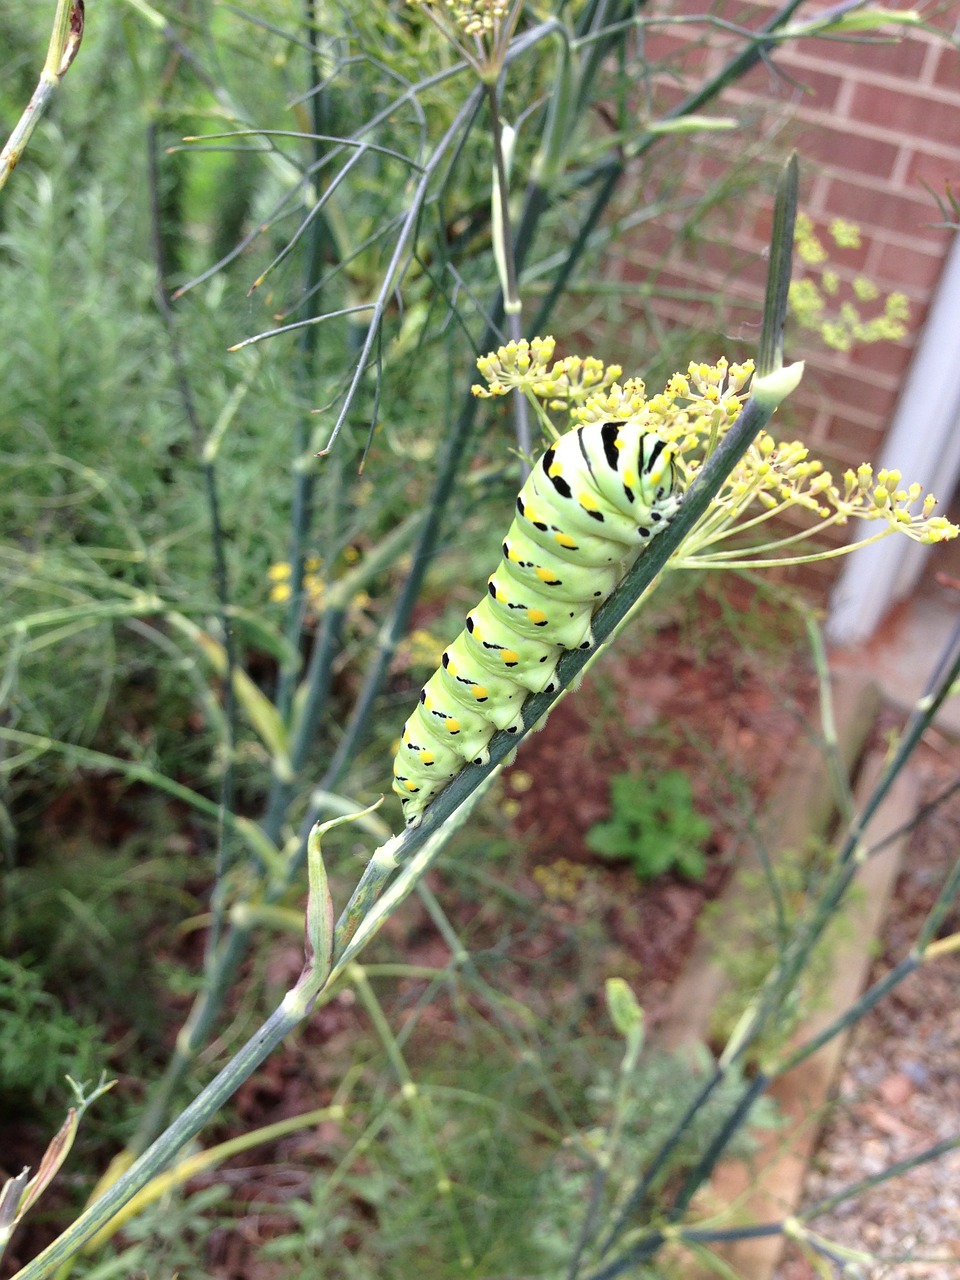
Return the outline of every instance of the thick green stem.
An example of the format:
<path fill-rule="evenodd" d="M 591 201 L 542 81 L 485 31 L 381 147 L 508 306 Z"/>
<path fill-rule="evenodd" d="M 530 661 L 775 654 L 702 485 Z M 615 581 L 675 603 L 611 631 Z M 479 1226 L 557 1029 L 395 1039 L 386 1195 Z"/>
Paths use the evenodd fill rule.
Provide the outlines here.
<path fill-rule="evenodd" d="M 126 1203 L 168 1165 L 188 1141 L 195 1136 L 306 1014 L 306 1005 L 292 992 L 217 1076 L 118 1180 L 53 1242 L 15 1275 L 11 1280 L 39 1280 L 50 1275 L 95 1236 Z"/>

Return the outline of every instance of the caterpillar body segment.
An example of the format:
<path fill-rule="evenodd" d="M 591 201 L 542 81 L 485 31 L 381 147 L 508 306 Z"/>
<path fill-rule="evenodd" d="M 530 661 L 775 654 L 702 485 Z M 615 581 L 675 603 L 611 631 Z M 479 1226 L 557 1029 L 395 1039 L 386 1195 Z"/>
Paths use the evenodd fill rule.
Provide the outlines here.
<path fill-rule="evenodd" d="M 503 560 L 499 569 L 517 584 L 518 589 L 531 588 L 549 599 L 585 604 L 591 600 L 602 600 L 609 594 L 622 576 L 625 557 L 611 565 L 605 557 L 597 563 L 592 559 L 582 559 L 579 552 L 546 551 L 543 546 L 536 542 L 515 521 L 502 545 Z M 577 562 L 569 558 L 572 553 L 578 556 Z"/>
<path fill-rule="evenodd" d="M 589 647 L 592 642 L 590 622 L 593 611 L 589 603 L 552 598 L 529 584 L 518 584 L 502 566 L 488 579 L 488 593 L 492 602 L 491 610 L 499 621 L 525 638 L 536 639 L 542 636 L 550 636 L 551 643 L 565 649 Z"/>
<path fill-rule="evenodd" d="M 529 691 L 514 680 L 502 677 L 480 665 L 479 670 L 476 658 L 467 647 L 467 632 L 462 632 L 443 654 L 438 674 L 450 696 L 460 703 L 472 709 L 482 709 L 495 728 L 503 730 L 519 728 L 521 707 Z"/>
<path fill-rule="evenodd" d="M 418 728 L 445 746 L 450 746 L 462 761 L 484 765 L 489 759 L 486 747 L 496 727 L 478 705 L 476 710 L 450 698 L 438 670 L 422 689 L 418 707 L 411 718 Z"/>
<path fill-rule="evenodd" d="M 482 667 L 502 678 L 508 678 L 530 693 L 544 692 L 550 688 L 561 651 L 542 634 L 535 639 L 523 638 L 514 630 L 505 628 L 502 620 L 496 615 L 489 594 L 467 615 L 465 631 L 465 648 Z"/>
<path fill-rule="evenodd" d="M 407 825 L 418 825 L 427 806 L 468 763 L 487 764 L 489 742 L 497 728 L 517 733 L 523 726 L 521 708 L 528 695 L 553 689 L 559 657 L 568 650 L 593 646 L 592 616 L 654 537 L 666 527 L 680 507 L 681 495 L 672 450 L 661 438 L 634 422 L 589 423 L 561 436 L 540 458 L 518 495 L 515 517 L 503 542 L 501 563 L 489 579 L 485 597 L 467 616 L 465 628 L 444 653 L 440 667 L 423 688 L 418 705 L 404 727 L 394 765 L 394 789 L 401 798 Z"/>

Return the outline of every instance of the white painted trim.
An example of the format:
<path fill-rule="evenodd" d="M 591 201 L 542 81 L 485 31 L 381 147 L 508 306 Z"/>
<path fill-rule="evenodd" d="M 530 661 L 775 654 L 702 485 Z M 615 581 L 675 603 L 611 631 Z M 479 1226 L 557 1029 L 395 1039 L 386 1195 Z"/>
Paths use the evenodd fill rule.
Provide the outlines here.
<path fill-rule="evenodd" d="M 960 235 L 955 235 L 946 259 L 938 287 L 907 375 L 891 426 L 874 468 L 899 469 L 907 482 L 916 481 L 941 499 L 941 510 L 955 491 L 960 473 Z M 928 549 L 906 538 L 895 535 L 850 553 L 831 597 L 826 629 L 829 640 L 841 646 L 866 641 L 892 605 L 909 594 L 918 581 Z M 859 520 L 851 540 L 858 541 L 877 528 Z"/>

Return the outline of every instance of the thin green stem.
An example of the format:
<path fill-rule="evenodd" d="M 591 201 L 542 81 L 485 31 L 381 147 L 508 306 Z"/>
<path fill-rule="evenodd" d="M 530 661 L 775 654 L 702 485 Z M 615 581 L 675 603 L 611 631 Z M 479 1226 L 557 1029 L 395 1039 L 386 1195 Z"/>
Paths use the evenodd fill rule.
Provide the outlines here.
<path fill-rule="evenodd" d="M 784 1224 L 780 1221 L 775 1222 L 723 1229 L 683 1228 L 670 1237 L 683 1242 L 706 1243 L 730 1243 L 742 1240 L 767 1238 L 774 1235 L 782 1234 Z"/>
<path fill-rule="evenodd" d="M 424 169 L 398 235 L 390 261 L 383 275 L 383 282 L 374 304 L 373 314 L 339 413 L 322 452 L 327 454 L 334 444 L 353 405 L 363 376 L 367 369 L 378 334 L 384 311 L 404 273 L 405 265 L 432 181 L 460 133 L 474 117 L 482 100 L 482 89 L 477 87 L 460 108 L 446 132 L 440 140 Z"/>
<path fill-rule="evenodd" d="M 770 1070 L 771 1080 L 784 1075 L 811 1056 L 837 1035 L 856 1023 L 886 995 L 927 961 L 927 951 L 960 892 L 960 857 L 954 864 L 925 920 L 911 951 L 881 979 L 870 987 L 852 1006 L 834 1020 L 817 1035 L 799 1046 L 778 1065 Z M 877 851 L 872 848 L 871 855 Z"/>
<path fill-rule="evenodd" d="M 854 816 L 854 799 L 849 783 L 849 771 L 844 762 L 839 744 L 834 713 L 831 674 L 821 631 L 812 615 L 808 611 L 804 620 L 818 682 L 818 702 L 820 710 L 822 738 L 822 753 L 825 758 L 838 811 L 845 824 L 852 823 Z"/>
<path fill-rule="evenodd" d="M 770 1083 L 769 1077 L 759 1070 L 744 1088 L 739 1099 L 726 1118 L 704 1153 L 685 1179 L 671 1206 L 668 1217 L 671 1222 L 677 1221 L 687 1209 L 695 1193 L 711 1175 L 730 1141 L 746 1122 L 753 1107 Z"/>
<path fill-rule="evenodd" d="M 305 603 L 303 580 L 306 555 L 305 545 L 311 530 L 316 477 L 314 468 L 300 465 L 308 450 L 312 427 L 307 407 L 313 399 L 319 332 L 315 325 L 299 330 L 295 374 L 301 401 L 292 448 L 294 465 L 289 562 L 293 589 L 287 609 L 284 633 L 291 650 L 298 650 L 301 642 Z M 302 293 L 311 294 L 317 290 L 330 240 L 323 211 L 327 199 L 352 166 L 363 154 L 362 147 L 346 163 L 324 193 L 317 199 L 309 217 L 309 234 L 306 239 L 302 272 Z M 311 96 L 310 106 L 314 136 L 310 140 L 312 165 L 323 163 L 326 145 L 324 141 L 327 111 L 327 95 L 321 88 Z M 305 25 L 308 43 L 308 74 L 311 85 L 323 85 L 323 71 L 319 64 L 318 42 L 321 38 L 315 21 L 312 0 L 305 0 Z M 288 723 L 298 671 L 284 667 L 280 672 L 275 704 L 283 721 Z M 267 807 L 271 814 L 281 803 L 282 783 L 275 779 Z"/>
<path fill-rule="evenodd" d="M 900 1160 L 881 1172 L 852 1184 L 804 1209 L 798 1216 L 804 1223 L 830 1211 L 845 1201 L 862 1195 L 872 1189 L 923 1164 L 928 1163 L 960 1147 L 960 1134 L 941 1141 L 916 1154 Z"/>
<path fill-rule="evenodd" d="M 430 1122 L 424 1099 L 406 1064 L 402 1051 L 362 966 L 353 963 L 346 973 L 353 984 L 394 1069 L 401 1086 L 401 1096 L 412 1114 L 418 1130 L 423 1149 L 428 1152 L 434 1175 L 437 1194 L 446 1216 L 449 1229 L 456 1244 L 461 1262 L 470 1265 L 472 1261 L 463 1222 L 452 1193 L 453 1182 L 444 1161 Z"/>
<path fill-rule="evenodd" d="M 534 320 L 532 332 L 542 332 L 544 321 L 567 286 L 570 276 L 586 249 L 625 169 L 628 159 L 636 159 L 652 147 L 662 135 L 644 131 L 628 154 L 605 162 L 594 174 L 599 186 L 589 209 L 581 224 L 571 250 L 554 280 Z M 786 24 L 803 0 L 788 0 L 754 37 L 748 47 L 732 57 L 708 83 L 690 95 L 664 116 L 666 120 L 677 119 L 697 111 L 731 83 L 742 77 L 760 61 L 772 43 L 778 29 Z M 777 345 L 771 338 L 771 350 Z"/>
<path fill-rule="evenodd" d="M 838 524 L 840 517 L 835 515 L 794 534 L 769 542 L 749 546 L 750 560 L 742 559 L 746 550 L 740 547 L 721 552 L 703 553 L 699 548 L 703 545 L 714 545 L 730 536 L 741 535 L 745 528 L 758 526 L 766 517 L 755 517 L 729 529 L 724 528 L 735 516 L 725 513 L 722 521 L 716 521 L 720 531 L 701 541 L 698 535 L 693 554 L 686 558 L 690 567 L 719 568 L 753 566 L 786 566 L 837 558 L 849 554 L 853 549 L 863 547 L 879 541 L 895 532 L 903 532 L 887 524 L 876 533 L 855 542 L 829 549 L 822 549 L 804 556 L 773 557 L 768 554 L 790 545 L 811 540 L 824 531 Z M 771 519 L 789 508 L 790 503 L 782 503 L 778 511 L 771 512 Z"/>
<path fill-rule="evenodd" d="M 523 335 L 521 318 L 522 304 L 518 286 L 515 245 L 511 222 L 508 172 L 500 110 L 500 96 L 496 81 L 487 83 L 487 99 L 490 119 L 494 160 L 495 196 L 493 203 L 493 232 L 497 258 L 502 267 L 501 291 L 510 340 L 519 341 Z M 520 457 L 520 470 L 523 480 L 529 474 L 532 445 L 527 402 L 522 391 L 517 388 L 512 396 L 517 444 Z"/>
<path fill-rule="evenodd" d="M 4 186 L 23 155 L 41 118 L 79 51 L 84 29 L 84 0 L 58 0 L 46 57 L 36 89 L 0 154 L 0 190 Z"/>
<path fill-rule="evenodd" d="M 146 145 L 150 199 L 151 236 L 156 274 L 156 301 L 163 322 L 183 413 L 189 427 L 202 472 L 207 503 L 213 562 L 214 595 L 225 658 L 223 713 L 221 719 L 225 765 L 221 780 L 217 826 L 214 881 L 211 893 L 211 923 L 205 940 L 204 970 L 212 965 L 222 930 L 226 901 L 225 881 L 228 864 L 226 845 L 227 816 L 233 809 L 235 778 L 235 747 L 237 732 L 237 710 L 234 675 L 238 666 L 230 608 L 230 596 L 224 532 L 221 516 L 215 453 L 204 448 L 201 422 L 192 391 L 189 373 L 170 300 L 167 257 L 161 218 L 157 135 L 155 121 L 152 117 L 147 124 Z"/>
<path fill-rule="evenodd" d="M 487 84 L 486 93 L 491 130 L 497 198 L 497 213 L 500 225 L 498 237 L 503 263 L 503 275 L 502 288 L 504 310 L 507 316 L 519 315 L 523 307 L 518 288 L 516 263 L 510 211 L 510 193 L 502 123 L 500 116 L 500 99 L 496 84 Z"/>

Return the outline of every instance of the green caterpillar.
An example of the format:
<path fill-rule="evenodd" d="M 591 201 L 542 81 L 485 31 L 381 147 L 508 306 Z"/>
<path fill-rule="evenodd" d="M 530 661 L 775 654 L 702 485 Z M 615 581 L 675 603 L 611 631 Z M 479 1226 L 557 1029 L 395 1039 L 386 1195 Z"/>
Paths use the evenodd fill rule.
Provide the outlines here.
<path fill-rule="evenodd" d="M 561 436 L 538 460 L 517 498 L 517 513 L 502 546 L 503 560 L 488 581 L 488 594 L 466 617 L 466 627 L 442 655 L 441 665 L 421 691 L 418 706 L 405 724 L 395 760 L 393 790 L 400 796 L 407 825 L 418 825 L 426 807 L 468 763 L 485 764 L 490 759 L 487 746 L 496 729 L 516 733 L 522 728 L 521 707 L 530 694 L 553 690 L 557 664 L 563 651 L 593 646 L 592 615 L 619 583 L 653 536 L 664 529 L 680 507 L 679 478 L 670 446 L 636 423 L 612 421 L 581 426 Z"/>

